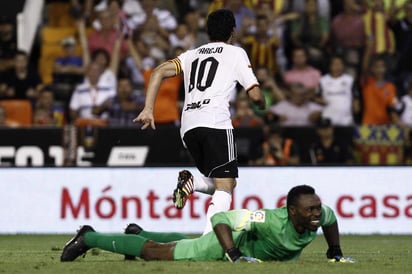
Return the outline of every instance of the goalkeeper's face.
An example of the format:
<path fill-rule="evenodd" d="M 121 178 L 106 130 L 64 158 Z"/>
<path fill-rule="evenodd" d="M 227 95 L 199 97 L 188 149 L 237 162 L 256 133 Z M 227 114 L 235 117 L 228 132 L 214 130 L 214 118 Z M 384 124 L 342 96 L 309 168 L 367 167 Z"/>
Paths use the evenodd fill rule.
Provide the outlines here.
<path fill-rule="evenodd" d="M 321 214 L 322 214 L 321 207 L 321 202 L 319 196 L 315 194 L 304 194 L 299 197 L 296 205 L 291 207 L 291 217 L 296 229 L 299 233 L 303 233 L 307 229 L 314 231 L 318 230 Z"/>

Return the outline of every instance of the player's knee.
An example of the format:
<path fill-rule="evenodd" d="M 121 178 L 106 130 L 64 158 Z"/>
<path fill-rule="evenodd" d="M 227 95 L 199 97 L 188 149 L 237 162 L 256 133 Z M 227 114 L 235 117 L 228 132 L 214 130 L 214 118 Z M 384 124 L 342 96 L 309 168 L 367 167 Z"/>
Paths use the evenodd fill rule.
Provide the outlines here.
<path fill-rule="evenodd" d="M 227 192 L 232 193 L 236 185 L 236 180 L 233 178 L 214 178 L 215 189 L 218 190 L 226 191 Z"/>

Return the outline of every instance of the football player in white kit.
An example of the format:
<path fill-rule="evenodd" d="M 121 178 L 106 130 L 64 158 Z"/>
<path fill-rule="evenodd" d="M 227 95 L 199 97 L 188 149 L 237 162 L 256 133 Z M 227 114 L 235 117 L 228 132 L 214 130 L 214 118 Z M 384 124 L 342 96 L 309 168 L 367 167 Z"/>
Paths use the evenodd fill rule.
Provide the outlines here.
<path fill-rule="evenodd" d="M 181 120 L 181 136 L 184 144 L 191 154 L 199 171 L 203 174 L 195 177 L 187 170 L 179 171 L 178 183 L 173 195 L 173 200 L 176 208 L 182 209 L 190 195 L 195 191 L 213 195 L 207 211 L 207 223 L 204 234 L 212 230 L 210 219 L 217 212 L 229 210 L 232 198 L 232 192 L 235 186 L 238 174 L 236 146 L 234 137 L 229 108 L 230 94 L 238 82 L 245 89 L 250 99 L 261 108 L 264 109 L 265 105 L 264 99 L 246 53 L 242 48 L 231 45 L 235 27 L 235 21 L 232 11 L 225 9 L 220 9 L 208 15 L 207 24 L 207 32 L 209 36 L 210 42 L 195 49 L 186 51 L 174 59 L 167 61 L 156 67 L 151 76 L 146 95 L 145 107 L 133 121 L 143 123 L 142 129 L 149 127 L 155 129 L 155 123 L 153 115 L 153 107 L 160 83 L 164 78 L 171 77 L 183 73 L 185 89 L 185 97 Z"/>

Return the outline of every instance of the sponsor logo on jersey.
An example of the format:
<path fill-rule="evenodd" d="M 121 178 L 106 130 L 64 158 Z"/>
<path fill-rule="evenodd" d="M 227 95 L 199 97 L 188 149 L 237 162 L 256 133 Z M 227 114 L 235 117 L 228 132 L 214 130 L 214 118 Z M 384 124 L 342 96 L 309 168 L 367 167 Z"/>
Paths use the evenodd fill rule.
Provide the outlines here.
<path fill-rule="evenodd" d="M 197 109 L 201 108 L 202 105 L 205 105 L 210 103 L 210 99 L 205 99 L 202 101 L 194 102 L 187 104 L 185 109 L 184 111 L 190 110 Z"/>

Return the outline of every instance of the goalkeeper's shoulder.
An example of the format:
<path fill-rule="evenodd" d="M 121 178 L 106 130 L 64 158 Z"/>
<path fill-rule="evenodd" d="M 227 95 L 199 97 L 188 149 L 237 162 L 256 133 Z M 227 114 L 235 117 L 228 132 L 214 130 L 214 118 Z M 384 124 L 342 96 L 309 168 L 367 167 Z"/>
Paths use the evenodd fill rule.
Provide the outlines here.
<path fill-rule="evenodd" d="M 332 208 L 325 204 L 322 204 L 322 206 L 321 211 L 322 209 L 321 224 L 324 225 L 329 225 L 335 223 L 337 219 L 334 211 Z"/>

